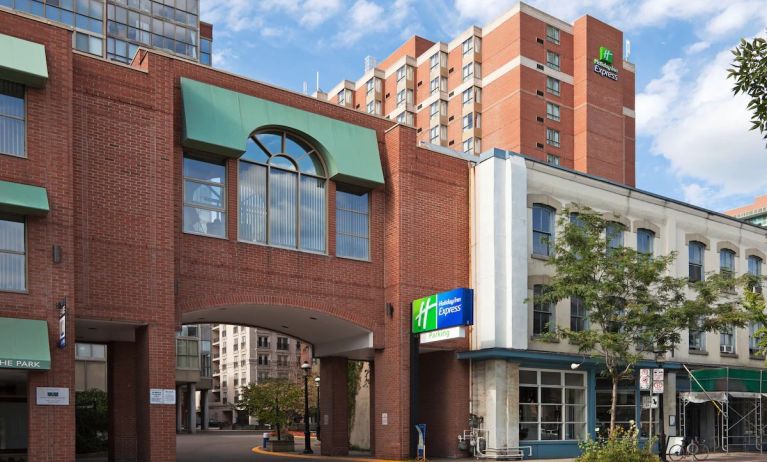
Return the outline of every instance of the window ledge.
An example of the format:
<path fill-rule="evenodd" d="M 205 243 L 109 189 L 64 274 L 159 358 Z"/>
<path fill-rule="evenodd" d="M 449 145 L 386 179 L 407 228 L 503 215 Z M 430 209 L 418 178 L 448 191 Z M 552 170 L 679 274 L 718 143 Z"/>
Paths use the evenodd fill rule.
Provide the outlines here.
<path fill-rule="evenodd" d="M 708 355 L 708 352 L 704 350 L 690 350 L 687 352 L 691 355 L 695 355 L 706 356 Z"/>
<path fill-rule="evenodd" d="M 530 258 L 538 260 L 547 261 L 550 259 L 550 256 L 537 254 L 533 253 Z"/>
<path fill-rule="evenodd" d="M 551 338 L 549 337 L 545 334 L 534 334 L 531 336 L 531 340 L 546 343 L 560 343 L 560 339 L 556 338 Z"/>
<path fill-rule="evenodd" d="M 225 236 L 220 236 L 209 234 L 186 231 L 182 230 L 182 233 L 187 235 L 204 237 L 209 238 L 217 239 L 226 241 L 229 239 Z"/>
<path fill-rule="evenodd" d="M 365 263 L 372 263 L 372 259 L 354 258 L 356 257 L 341 256 L 336 254 L 335 257 L 341 259 L 348 260 Z"/>
<path fill-rule="evenodd" d="M 750 356 L 749 354 L 749 359 L 754 360 L 764 361 L 765 360 L 765 356 L 761 355 L 755 355 L 751 354 Z"/>
<path fill-rule="evenodd" d="M 738 358 L 738 354 L 736 353 L 730 353 L 720 352 L 720 357 L 733 358 Z"/>

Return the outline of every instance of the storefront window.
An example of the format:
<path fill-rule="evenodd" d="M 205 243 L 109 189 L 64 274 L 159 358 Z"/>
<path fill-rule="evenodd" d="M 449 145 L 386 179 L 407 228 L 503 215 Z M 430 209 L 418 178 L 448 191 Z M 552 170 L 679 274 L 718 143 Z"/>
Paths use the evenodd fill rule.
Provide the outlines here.
<path fill-rule="evenodd" d="M 521 369 L 519 401 L 520 411 L 520 425 L 519 438 L 526 441 L 545 440 L 577 440 L 585 438 L 586 426 L 586 378 L 584 373 L 556 371 Z"/>
<path fill-rule="evenodd" d="M 634 381 L 621 381 L 619 385 L 616 404 L 616 422 L 617 426 L 627 429 L 636 418 L 636 392 Z M 597 380 L 596 399 L 596 409 L 597 427 L 600 431 L 600 435 L 606 435 L 610 425 L 610 417 L 612 386 L 611 379 L 601 378 Z"/>

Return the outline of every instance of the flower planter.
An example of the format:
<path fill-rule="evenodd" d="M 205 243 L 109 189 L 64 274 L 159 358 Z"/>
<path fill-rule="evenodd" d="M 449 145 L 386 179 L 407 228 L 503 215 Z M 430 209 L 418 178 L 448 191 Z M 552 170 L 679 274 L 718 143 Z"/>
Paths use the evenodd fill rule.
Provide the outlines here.
<path fill-rule="evenodd" d="M 295 445 L 293 440 L 270 440 L 267 444 L 267 450 L 274 452 L 295 452 Z"/>

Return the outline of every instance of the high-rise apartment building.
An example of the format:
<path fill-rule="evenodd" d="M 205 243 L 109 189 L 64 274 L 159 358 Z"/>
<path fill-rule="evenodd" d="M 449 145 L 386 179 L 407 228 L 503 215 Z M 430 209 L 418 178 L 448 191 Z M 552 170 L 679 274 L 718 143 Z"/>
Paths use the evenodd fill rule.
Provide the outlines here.
<path fill-rule="evenodd" d="M 301 341 L 271 331 L 242 326 L 222 324 L 215 324 L 212 328 L 213 391 L 210 405 L 211 419 L 226 425 L 234 423 L 248 424 L 247 415 L 238 416 L 235 412 L 235 403 L 240 399 L 242 387 L 268 379 L 298 380 L 302 372 L 300 368 L 302 358 L 301 353 L 303 349 Z"/>
<path fill-rule="evenodd" d="M 9 0 L 0 0 L 0 7 L 9 8 L 17 12 L 30 14 L 69 26 L 74 30 L 73 47 L 80 51 L 129 64 L 140 47 L 157 49 L 174 55 L 211 65 L 212 42 L 212 25 L 199 20 L 199 0 Z"/>
<path fill-rule="evenodd" d="M 767 227 L 767 194 L 763 195 L 757 196 L 752 204 L 745 205 L 725 212 L 726 214 L 756 225 L 764 227 Z"/>
<path fill-rule="evenodd" d="M 320 93 L 316 96 L 346 107 L 381 116 L 417 128 L 418 141 L 469 153 L 479 153 L 492 147 L 508 149 L 527 156 L 633 186 L 635 182 L 635 122 L 634 118 L 635 68 L 623 56 L 623 32 L 586 14 L 571 24 L 520 2 L 511 10 L 484 27 L 471 27 L 448 43 L 430 41 L 415 35 L 378 65 L 369 69 L 356 81 L 344 80 L 327 93 Z"/>

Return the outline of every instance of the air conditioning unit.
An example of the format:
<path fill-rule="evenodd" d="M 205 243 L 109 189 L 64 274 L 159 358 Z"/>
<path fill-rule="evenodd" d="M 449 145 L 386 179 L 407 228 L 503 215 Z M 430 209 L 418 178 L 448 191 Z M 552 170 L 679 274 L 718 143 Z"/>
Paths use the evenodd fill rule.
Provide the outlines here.
<path fill-rule="evenodd" d="M 734 353 L 734 346 L 732 345 L 720 345 L 720 351 L 723 353 L 727 353 L 731 354 Z"/>

